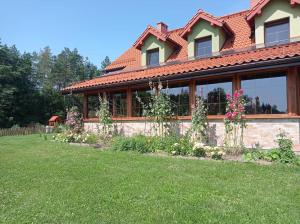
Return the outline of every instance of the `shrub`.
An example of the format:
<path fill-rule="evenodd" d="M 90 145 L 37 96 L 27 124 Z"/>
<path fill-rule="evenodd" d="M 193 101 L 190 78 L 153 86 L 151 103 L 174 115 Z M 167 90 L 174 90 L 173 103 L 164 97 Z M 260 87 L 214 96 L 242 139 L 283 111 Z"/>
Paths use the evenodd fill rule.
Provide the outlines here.
<path fill-rule="evenodd" d="M 225 153 L 222 148 L 209 146 L 205 146 L 204 144 L 200 143 L 196 143 L 193 148 L 192 153 L 194 156 L 199 157 L 208 157 L 217 160 L 221 160 L 225 154 Z"/>
<path fill-rule="evenodd" d="M 291 139 L 287 137 L 286 133 L 282 132 L 278 135 L 278 137 L 277 142 L 279 147 L 278 152 L 279 150 L 279 159 L 281 163 L 295 163 L 297 159 L 297 158 L 293 150 L 293 143 Z"/>
<path fill-rule="evenodd" d="M 138 135 L 137 136 L 129 137 L 115 137 L 112 142 L 111 149 L 117 151 L 136 151 L 141 153 L 145 153 L 153 151 L 151 150 L 149 138 L 145 137 L 147 136 Z"/>
<path fill-rule="evenodd" d="M 279 148 L 266 151 L 255 150 L 246 152 L 243 156 L 244 161 L 250 161 L 265 160 L 271 162 L 276 162 L 287 163 L 292 164 L 292 163 L 296 164 L 299 162 L 294 152 L 293 151 L 293 144 L 291 140 L 287 136 L 284 132 L 282 132 L 278 135 L 278 140 L 277 138 L 276 143 L 277 141 Z"/>
<path fill-rule="evenodd" d="M 70 142 L 77 143 L 82 143 L 93 144 L 97 143 L 97 136 L 93 134 L 85 133 L 75 133 L 70 130 L 68 130 L 61 133 L 59 133 L 53 136 L 53 139 L 56 141 L 64 143 L 72 143 Z"/>
<path fill-rule="evenodd" d="M 80 133 L 82 131 L 83 125 L 82 120 L 82 116 L 79 112 L 77 107 L 72 107 L 69 111 L 68 109 L 67 115 L 66 124 L 71 131 L 75 133 Z"/>
<path fill-rule="evenodd" d="M 193 148 L 192 153 L 193 156 L 200 157 L 205 157 L 206 155 L 204 148 L 204 144 L 202 143 L 196 143 Z"/>

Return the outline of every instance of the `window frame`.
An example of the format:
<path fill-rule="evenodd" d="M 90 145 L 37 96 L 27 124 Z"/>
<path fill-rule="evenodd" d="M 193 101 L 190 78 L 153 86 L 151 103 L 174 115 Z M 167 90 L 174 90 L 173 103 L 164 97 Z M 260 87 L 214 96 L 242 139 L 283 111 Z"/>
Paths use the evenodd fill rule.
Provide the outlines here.
<path fill-rule="evenodd" d="M 197 79 L 195 83 L 195 97 L 200 97 L 202 96 L 198 95 L 198 86 L 202 86 L 214 84 L 231 83 L 231 89 L 230 93 L 231 95 L 234 93 L 235 89 L 235 81 L 233 76 L 230 76 L 226 77 L 218 77 L 210 78 L 212 77 L 205 79 Z M 224 114 L 217 114 L 215 115 L 209 114 L 206 116 L 211 117 L 222 117 L 226 115 Z M 227 94 L 227 92 L 224 93 Z M 204 83 L 206 84 L 203 84 Z"/>
<path fill-rule="evenodd" d="M 159 58 L 160 54 L 160 50 L 159 48 L 155 48 L 153 49 L 147 50 L 146 53 L 146 66 L 151 67 L 159 66 L 160 64 Z M 154 53 L 158 52 L 156 53 L 158 53 L 158 63 L 156 64 L 152 64 L 148 63 L 150 62 L 150 59 L 149 54 Z"/>
<path fill-rule="evenodd" d="M 274 116 L 283 116 L 281 115 L 288 116 L 289 114 L 289 103 L 288 96 L 289 92 L 288 85 L 288 79 L 289 79 L 287 71 L 276 71 L 278 72 L 273 72 L 269 73 L 269 72 L 264 73 L 246 74 L 239 75 L 240 88 L 243 88 L 242 83 L 243 80 L 250 80 L 272 78 L 281 77 L 285 77 L 286 79 L 286 108 L 287 106 L 286 111 L 285 113 L 271 114 L 262 113 L 252 114 L 246 114 L 246 116 L 255 117 L 263 116 L 272 118 Z M 249 77 L 248 79 L 246 78 Z"/>
<path fill-rule="evenodd" d="M 204 58 L 211 57 L 213 54 L 213 42 L 211 34 L 210 36 L 201 37 L 194 40 L 195 45 L 194 48 L 195 58 Z M 202 42 L 200 41 L 207 41 L 205 40 L 210 40 L 211 42 L 211 53 L 208 55 L 199 55 L 198 52 L 199 54 L 198 49 L 198 44 Z"/>
<path fill-rule="evenodd" d="M 136 92 L 144 92 L 153 91 L 148 87 L 142 87 L 144 88 L 139 88 L 133 89 L 131 90 L 132 96 L 131 103 L 130 101 L 131 105 L 132 111 L 131 110 L 132 114 L 131 117 L 136 118 L 142 118 L 145 116 L 136 116 L 135 113 L 136 111 L 134 110 L 138 108 L 137 107 L 134 107 L 134 101 L 136 101 L 136 100 L 135 96 Z M 138 107 L 140 109 L 141 108 L 140 106 Z"/>
<path fill-rule="evenodd" d="M 291 36 L 290 35 L 290 18 L 288 17 L 286 18 L 284 18 L 268 22 L 264 23 L 264 42 L 265 46 L 273 46 L 277 45 L 284 44 L 284 42 L 278 41 L 279 42 L 268 43 L 266 42 L 267 32 L 267 28 L 271 28 L 270 27 L 283 24 L 288 23 L 288 39 L 287 43 L 291 42 L 290 41 Z"/>

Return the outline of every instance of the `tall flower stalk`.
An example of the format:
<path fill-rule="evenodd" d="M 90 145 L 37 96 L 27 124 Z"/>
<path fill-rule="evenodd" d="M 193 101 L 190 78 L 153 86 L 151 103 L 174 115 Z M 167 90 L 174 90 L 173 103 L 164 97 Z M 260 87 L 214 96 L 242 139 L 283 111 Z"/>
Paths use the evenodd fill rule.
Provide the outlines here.
<path fill-rule="evenodd" d="M 244 91 L 241 89 L 234 92 L 233 97 L 229 94 L 226 95 L 226 100 L 227 100 L 225 120 L 224 119 L 225 125 L 225 145 L 229 151 L 231 153 L 236 154 L 240 152 L 244 145 L 244 141 L 243 143 L 244 137 L 244 129 L 246 128 L 245 111 L 245 105 L 246 103 L 244 99 Z"/>
<path fill-rule="evenodd" d="M 192 136 L 193 140 L 199 142 L 206 144 L 208 141 L 208 128 L 207 109 L 206 105 L 204 103 L 203 99 L 200 97 L 196 97 L 196 103 L 192 111 L 192 116 L 191 129 L 190 129 Z"/>
<path fill-rule="evenodd" d="M 98 100 L 99 98 L 99 108 L 97 112 L 97 115 L 99 119 L 99 123 L 100 123 L 102 127 L 100 129 L 99 127 L 99 132 L 103 132 L 101 133 L 103 136 L 107 136 L 110 134 L 112 127 L 112 119 L 109 110 L 109 105 L 106 94 L 103 95 L 103 99 L 99 93 Z"/>
<path fill-rule="evenodd" d="M 151 93 L 150 100 L 148 104 L 143 103 L 140 97 L 137 94 L 137 100 L 139 101 L 143 108 L 143 115 L 147 117 L 152 121 L 154 122 L 153 130 L 155 131 L 157 136 L 163 136 L 169 132 L 168 128 L 170 127 L 170 121 L 172 117 L 172 107 L 170 97 L 167 92 L 168 90 L 168 86 L 163 92 L 163 86 L 160 80 L 158 83 L 153 83 L 151 80 L 149 83 L 150 90 L 151 88 Z"/>

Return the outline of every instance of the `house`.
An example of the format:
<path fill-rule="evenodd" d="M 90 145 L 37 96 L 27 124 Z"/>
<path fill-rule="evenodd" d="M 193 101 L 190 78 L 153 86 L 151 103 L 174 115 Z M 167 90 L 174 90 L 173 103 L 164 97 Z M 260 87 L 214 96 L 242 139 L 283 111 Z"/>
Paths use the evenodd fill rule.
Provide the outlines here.
<path fill-rule="evenodd" d="M 107 94 L 110 104 L 110 109 L 115 123 L 127 134 L 143 132 L 145 128 L 141 103 L 136 99 L 137 95 L 146 101 L 149 95 L 149 80 L 156 82 L 160 80 L 168 87 L 173 106 L 173 112 L 180 123 L 180 128 L 184 131 L 189 127 L 191 119 L 191 109 L 195 102 L 196 95 L 202 97 L 208 106 L 208 116 L 213 134 L 218 144 L 222 144 L 224 137 L 225 94 L 243 88 L 246 95 L 247 103 L 246 110 L 247 128 L 245 132 L 245 143 L 249 146 L 259 145 L 263 147 L 274 147 L 274 140 L 281 129 L 289 133 L 293 140 L 295 145 L 299 145 L 300 137 L 300 44 L 300 0 L 251 0 L 249 10 L 219 17 L 200 10 L 188 21 L 184 27 L 173 30 L 169 30 L 167 25 L 162 22 L 158 23 L 156 28 L 149 25 L 129 49 L 106 68 L 105 75 L 91 80 L 73 84 L 63 90 L 63 94 L 84 94 L 84 114 L 85 130 L 96 130 L 97 119 L 95 114 L 98 94 Z"/>

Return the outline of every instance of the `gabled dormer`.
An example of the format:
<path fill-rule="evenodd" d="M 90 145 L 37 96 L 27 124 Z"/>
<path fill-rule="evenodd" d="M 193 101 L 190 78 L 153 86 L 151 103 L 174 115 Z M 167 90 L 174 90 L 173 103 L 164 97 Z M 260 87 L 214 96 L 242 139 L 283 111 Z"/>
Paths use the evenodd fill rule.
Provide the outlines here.
<path fill-rule="evenodd" d="M 218 54 L 222 48 L 227 38 L 233 35 L 233 33 L 227 24 L 221 20 L 201 10 L 199 10 L 196 15 L 192 18 L 184 28 L 181 34 L 181 37 L 187 40 L 188 44 L 188 58 L 191 59 L 201 57 L 206 57 Z"/>
<path fill-rule="evenodd" d="M 246 19 L 250 24 L 253 28 L 255 35 L 255 44 L 259 47 L 271 46 L 273 45 L 290 42 L 291 41 L 298 40 L 300 36 L 300 6 L 299 8 L 300 0 L 252 0 L 252 7 Z"/>
<path fill-rule="evenodd" d="M 168 26 L 161 22 L 157 24 L 156 29 L 149 25 L 147 28 L 139 38 L 134 45 L 137 49 L 141 50 L 141 66 L 156 66 L 165 63 L 169 57 L 177 48 L 177 44 L 173 40 L 169 38 L 168 30 Z"/>

